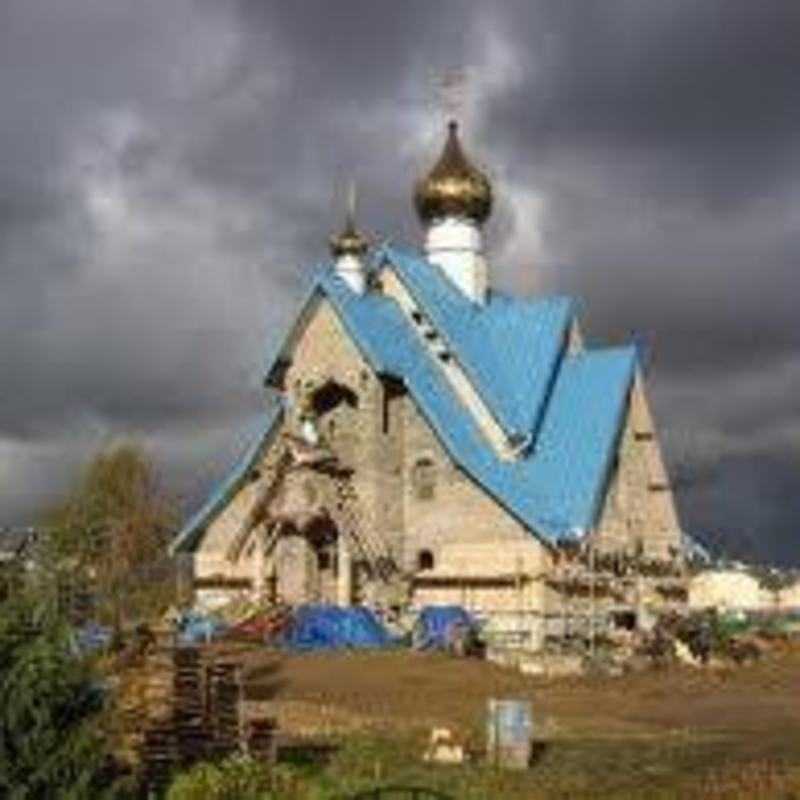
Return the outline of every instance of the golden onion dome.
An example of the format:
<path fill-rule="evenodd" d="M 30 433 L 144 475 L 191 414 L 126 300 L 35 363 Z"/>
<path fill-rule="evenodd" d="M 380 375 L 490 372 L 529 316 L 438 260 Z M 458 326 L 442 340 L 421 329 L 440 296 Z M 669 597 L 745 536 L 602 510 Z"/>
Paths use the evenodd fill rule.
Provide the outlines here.
<path fill-rule="evenodd" d="M 491 213 L 492 201 L 492 188 L 487 176 L 472 165 L 463 152 L 458 135 L 458 123 L 450 120 L 446 143 L 439 159 L 428 175 L 417 183 L 414 194 L 414 202 L 418 215 L 425 224 L 435 219 L 449 216 L 464 217 L 482 224 Z"/>

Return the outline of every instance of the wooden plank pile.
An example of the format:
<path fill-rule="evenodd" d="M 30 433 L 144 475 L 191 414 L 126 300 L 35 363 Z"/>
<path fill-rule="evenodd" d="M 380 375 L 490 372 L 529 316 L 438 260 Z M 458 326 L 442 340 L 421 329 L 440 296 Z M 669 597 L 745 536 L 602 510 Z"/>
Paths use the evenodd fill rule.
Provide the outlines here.
<path fill-rule="evenodd" d="M 246 752 L 256 759 L 274 762 L 277 754 L 277 725 L 275 719 L 253 719 L 246 729 L 243 723 L 243 690 L 241 665 L 231 660 L 221 660 L 197 647 L 176 647 L 169 650 L 159 650 L 148 659 L 144 684 L 138 695 L 142 702 L 128 709 L 128 715 L 144 723 L 138 727 L 144 732 L 137 739 L 144 793 L 160 794 L 168 785 L 175 769 L 185 769 L 202 760 L 219 760 L 240 752 Z"/>

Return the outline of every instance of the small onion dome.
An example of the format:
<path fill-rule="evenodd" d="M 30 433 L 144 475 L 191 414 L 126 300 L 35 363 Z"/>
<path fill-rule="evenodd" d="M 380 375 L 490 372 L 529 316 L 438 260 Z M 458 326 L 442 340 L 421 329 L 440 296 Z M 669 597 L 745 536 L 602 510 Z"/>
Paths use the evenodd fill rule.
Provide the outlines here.
<path fill-rule="evenodd" d="M 331 253 L 335 259 L 345 256 L 351 256 L 360 257 L 364 255 L 368 248 L 368 240 L 360 233 L 356 229 L 352 215 L 348 215 L 346 223 L 342 232 L 330 237 L 329 243 Z"/>
<path fill-rule="evenodd" d="M 457 122 L 451 121 L 448 125 L 448 137 L 439 160 L 427 176 L 418 182 L 415 188 L 414 201 L 417 212 L 424 224 L 436 219 L 449 216 L 464 217 L 482 223 L 489 217 L 492 204 L 492 190 L 488 177 L 469 162 L 463 151 L 459 140 Z"/>

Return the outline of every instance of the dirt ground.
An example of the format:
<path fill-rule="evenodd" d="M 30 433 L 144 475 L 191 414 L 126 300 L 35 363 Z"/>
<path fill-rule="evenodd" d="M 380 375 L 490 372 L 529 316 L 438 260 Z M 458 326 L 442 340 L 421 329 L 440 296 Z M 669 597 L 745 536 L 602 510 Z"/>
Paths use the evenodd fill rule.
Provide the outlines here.
<path fill-rule="evenodd" d="M 482 746 L 487 698 L 529 698 L 533 705 L 538 756 L 532 772 L 539 788 L 549 785 L 578 794 L 590 791 L 601 797 L 618 789 L 665 786 L 755 764 L 800 768 L 800 651 L 787 649 L 750 666 L 713 669 L 673 668 L 620 677 L 574 677 L 547 681 L 476 660 L 458 660 L 441 655 L 406 652 L 288 655 L 253 651 L 246 656 L 246 696 L 253 714 L 276 713 L 284 730 L 303 735 L 340 735 L 369 729 L 400 740 L 408 737 L 421 749 L 432 726 L 447 726 L 472 747 Z"/>

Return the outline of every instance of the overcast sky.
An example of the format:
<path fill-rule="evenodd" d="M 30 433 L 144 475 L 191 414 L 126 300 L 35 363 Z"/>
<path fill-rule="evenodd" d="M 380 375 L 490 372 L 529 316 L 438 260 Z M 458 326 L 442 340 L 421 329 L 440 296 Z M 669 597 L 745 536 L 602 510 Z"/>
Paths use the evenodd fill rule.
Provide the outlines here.
<path fill-rule="evenodd" d="M 493 177 L 497 204 L 488 232 L 494 284 L 522 293 L 567 292 L 580 296 L 588 339 L 619 344 L 636 331 L 649 343 L 651 395 L 670 464 L 683 487 L 678 497 L 685 529 L 727 537 L 735 552 L 800 563 L 800 54 L 800 5 L 794 0 L 632 0 L 520 2 L 308 0 L 1 0 L 0 22 L 0 523 L 27 523 L 58 497 L 88 454 L 117 436 L 136 435 L 154 451 L 170 484 L 191 505 L 237 454 L 258 414 L 264 345 L 286 324 L 309 268 L 326 256 L 326 237 L 340 221 L 342 188 L 351 176 L 358 180 L 361 223 L 374 234 L 419 243 L 421 234 L 411 206 L 412 179 L 434 160 L 441 146 L 445 113 L 436 98 L 435 79 L 458 67 L 466 78 L 459 111 L 466 148 Z"/>

